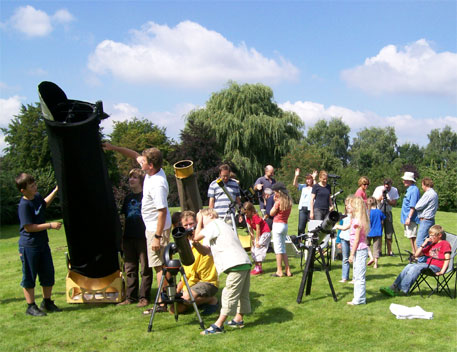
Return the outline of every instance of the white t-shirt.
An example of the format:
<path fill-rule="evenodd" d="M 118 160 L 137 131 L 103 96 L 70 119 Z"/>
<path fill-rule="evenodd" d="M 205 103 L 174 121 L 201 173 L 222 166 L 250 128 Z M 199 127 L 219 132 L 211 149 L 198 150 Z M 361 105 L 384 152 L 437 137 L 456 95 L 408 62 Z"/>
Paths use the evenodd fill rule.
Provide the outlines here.
<path fill-rule="evenodd" d="M 206 225 L 200 232 L 204 237 L 203 244 L 210 247 L 216 268 L 217 272 L 219 274 L 233 267 L 244 264 L 250 264 L 250 259 L 246 252 L 242 246 L 237 235 L 230 226 L 220 219 L 215 219 Z"/>
<path fill-rule="evenodd" d="M 399 199 L 399 197 L 398 190 L 394 187 L 392 185 L 390 190 L 386 195 L 388 200 L 395 200 Z M 378 200 L 382 195 L 384 188 L 384 186 L 378 186 L 373 193 L 373 197 Z M 377 208 L 383 210 L 383 205 L 384 201 L 382 200 L 380 201 Z M 391 211 L 392 208 L 390 204 L 386 203 L 386 211 Z"/>
<path fill-rule="evenodd" d="M 156 210 L 165 208 L 167 209 L 166 222 L 165 220 L 164 230 L 171 228 L 171 217 L 169 212 L 167 199 L 169 190 L 167 179 L 163 169 L 160 169 L 160 171 L 153 175 L 146 175 L 144 180 L 143 191 L 142 207 L 141 211 L 143 220 L 147 231 L 155 232 L 157 227 L 158 211 Z"/>

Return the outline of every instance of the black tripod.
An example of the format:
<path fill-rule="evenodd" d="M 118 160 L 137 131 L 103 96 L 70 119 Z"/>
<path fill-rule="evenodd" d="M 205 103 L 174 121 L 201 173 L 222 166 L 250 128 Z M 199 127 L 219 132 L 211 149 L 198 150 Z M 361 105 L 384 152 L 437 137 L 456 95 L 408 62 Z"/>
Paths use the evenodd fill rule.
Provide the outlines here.
<path fill-rule="evenodd" d="M 306 297 L 310 294 L 312 285 L 312 281 L 314 269 L 315 261 L 321 264 L 322 269 L 325 271 L 329 285 L 333 298 L 336 303 L 337 300 L 336 293 L 335 293 L 329 273 L 329 269 L 326 262 L 322 247 L 318 243 L 318 234 L 313 232 L 311 239 L 311 247 L 307 248 L 309 252 L 306 264 L 303 273 L 303 275 L 299 289 L 297 299 L 297 303 L 301 303 L 304 290 L 306 284 Z M 319 257 L 316 258 L 316 250 L 319 254 Z"/>
<path fill-rule="evenodd" d="M 181 264 L 180 260 L 172 259 L 170 253 L 176 252 L 178 250 L 175 243 L 169 243 L 165 250 L 165 264 L 162 270 L 162 275 L 152 312 L 148 327 L 148 332 L 152 331 L 153 320 L 159 303 L 159 298 L 162 294 L 165 279 L 168 273 L 172 276 L 166 280 L 170 283 L 167 287 L 167 294 L 162 301 L 163 304 L 174 304 L 174 311 L 175 321 L 178 321 L 178 303 L 184 303 L 184 301 L 181 297 L 182 295 L 176 293 L 177 283 L 176 276 L 179 272 L 184 280 L 186 286 L 194 309 L 200 324 L 201 329 L 204 330 L 204 324 L 199 312 L 186 277 L 185 272 Z"/>
<path fill-rule="evenodd" d="M 385 220 L 389 219 L 392 225 L 392 231 L 393 237 L 395 240 L 398 251 L 401 261 L 402 262 L 403 261 L 402 256 L 397 238 L 393 224 L 393 219 L 392 212 L 389 213 L 387 210 L 387 205 L 388 201 L 386 193 L 383 193 L 383 198 L 382 203 L 383 201 L 382 207 L 382 211 L 384 214 L 386 218 L 383 223 L 383 228 L 385 236 L 385 254 L 387 254 L 387 221 Z"/>

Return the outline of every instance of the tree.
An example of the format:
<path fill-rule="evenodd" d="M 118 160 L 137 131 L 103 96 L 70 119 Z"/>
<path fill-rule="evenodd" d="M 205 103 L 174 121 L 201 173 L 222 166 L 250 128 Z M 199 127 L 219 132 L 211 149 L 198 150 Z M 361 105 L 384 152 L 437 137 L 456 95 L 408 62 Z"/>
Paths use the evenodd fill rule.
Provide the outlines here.
<path fill-rule="evenodd" d="M 4 149 L 5 155 L 2 163 L 2 167 L 11 171 L 19 172 L 19 170 L 33 170 L 45 167 L 51 165 L 51 158 L 45 124 L 42 116 L 40 104 L 36 103 L 35 105 L 28 104 L 27 106 L 23 105 L 22 106 L 19 114 L 13 117 L 7 128 L 0 128 L 5 137 L 5 141 L 9 145 Z"/>
<path fill-rule="evenodd" d="M 437 165 L 438 167 L 449 168 L 449 169 L 457 167 L 457 133 L 452 130 L 449 126 L 445 126 L 441 131 L 438 129 L 434 129 L 428 134 L 429 142 L 425 150 L 425 157 L 427 165 Z"/>
<path fill-rule="evenodd" d="M 380 128 L 376 127 L 370 127 L 358 132 L 356 138 L 354 138 L 350 153 L 351 157 L 351 166 L 355 167 L 361 175 L 367 175 L 370 173 L 377 177 L 385 173 L 386 168 L 397 158 L 397 145 L 396 147 L 397 138 L 393 127 Z"/>
<path fill-rule="evenodd" d="M 132 120 L 119 122 L 114 122 L 113 131 L 110 136 L 112 144 L 128 148 L 136 151 L 140 153 L 147 148 L 155 147 L 161 150 L 165 161 L 168 153 L 172 148 L 172 143 L 166 135 L 166 129 L 158 127 L 149 120 L 133 118 Z M 115 153 L 115 157 L 117 161 L 118 168 L 121 175 L 127 175 L 131 169 L 139 166 L 135 160 L 126 157 L 119 153 Z"/>
<path fill-rule="evenodd" d="M 273 93 L 270 87 L 259 84 L 248 84 L 240 85 L 231 81 L 228 88 L 213 94 L 206 104 L 205 108 L 192 111 L 188 116 L 186 128 L 191 124 L 201 125 L 207 128 L 211 135 L 215 136 L 215 149 L 223 161 L 232 163 L 235 167 L 238 178 L 245 184 L 252 184 L 256 177 L 262 174 L 265 165 L 270 164 L 277 167 L 280 163 L 281 158 L 299 141 L 303 138 L 302 130 L 304 123 L 295 113 L 282 111 L 273 100 Z"/>
<path fill-rule="evenodd" d="M 420 147 L 416 144 L 405 143 L 400 146 L 397 149 L 398 154 L 399 158 L 403 161 L 403 163 L 418 165 L 422 163 L 423 162 L 424 154 L 424 148 Z"/>
<path fill-rule="evenodd" d="M 323 120 L 319 120 L 313 127 L 309 128 L 306 138 L 306 142 L 310 145 L 314 145 L 320 148 L 324 148 L 332 155 L 340 159 L 343 165 L 347 165 L 349 155 L 348 150 L 350 141 L 349 136 L 350 128 L 341 120 L 343 119 L 334 117 L 329 121 Z"/>
<path fill-rule="evenodd" d="M 296 167 L 301 169 L 301 175 L 298 181 L 300 184 L 305 182 L 304 178 L 308 173 L 312 173 L 313 170 L 325 170 L 329 173 L 337 173 L 342 164 L 340 160 L 332 155 L 327 149 L 319 147 L 315 145 L 307 145 L 306 143 L 302 143 L 292 148 L 292 150 L 283 157 L 281 161 L 281 168 L 276 172 L 277 179 L 285 184 L 296 202 L 299 200 L 299 194 L 297 190 L 293 185 L 293 181 Z"/>

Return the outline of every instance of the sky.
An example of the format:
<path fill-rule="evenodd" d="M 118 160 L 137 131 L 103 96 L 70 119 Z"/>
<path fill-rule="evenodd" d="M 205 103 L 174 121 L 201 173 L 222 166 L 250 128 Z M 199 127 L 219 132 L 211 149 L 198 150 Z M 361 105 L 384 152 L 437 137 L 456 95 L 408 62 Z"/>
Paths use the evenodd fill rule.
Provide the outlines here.
<path fill-rule="evenodd" d="M 114 122 L 143 117 L 166 129 L 167 135 L 178 142 L 188 111 L 204 107 L 211 95 L 227 87 L 230 80 L 242 83 L 262 83 L 272 88 L 275 102 L 283 109 L 296 112 L 305 124 L 305 132 L 319 120 L 340 117 L 351 129 L 351 138 L 366 127 L 394 127 L 398 139 L 397 144 L 414 143 L 424 146 L 428 143 L 427 135 L 433 129 L 442 129 L 447 125 L 457 132 L 457 2 L 452 1 L 200 1 L 0 1 L 0 127 L 7 127 L 10 120 L 19 113 L 21 105 L 38 103 L 37 85 L 43 81 L 51 81 L 62 87 L 69 99 L 93 102 L 102 99 L 105 111 L 111 117 L 101 123 L 108 136 Z M 6 147 L 4 136 L 0 134 L 0 150 Z"/>

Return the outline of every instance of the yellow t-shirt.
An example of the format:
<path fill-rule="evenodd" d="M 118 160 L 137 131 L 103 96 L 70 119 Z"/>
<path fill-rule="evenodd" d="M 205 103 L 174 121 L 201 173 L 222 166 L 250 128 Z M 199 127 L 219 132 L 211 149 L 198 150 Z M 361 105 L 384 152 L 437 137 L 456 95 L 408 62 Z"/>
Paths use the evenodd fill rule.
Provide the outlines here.
<path fill-rule="evenodd" d="M 184 270 L 190 287 L 194 285 L 199 282 L 206 282 L 218 287 L 218 275 L 214 263 L 212 255 L 203 255 L 194 247 L 192 247 L 192 250 L 195 260 L 193 264 L 188 266 L 183 265 Z M 184 285 L 183 290 L 187 290 L 183 278 L 182 280 Z"/>

